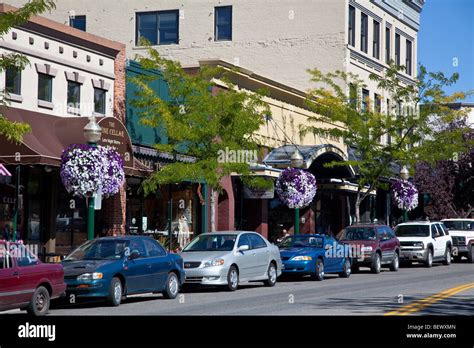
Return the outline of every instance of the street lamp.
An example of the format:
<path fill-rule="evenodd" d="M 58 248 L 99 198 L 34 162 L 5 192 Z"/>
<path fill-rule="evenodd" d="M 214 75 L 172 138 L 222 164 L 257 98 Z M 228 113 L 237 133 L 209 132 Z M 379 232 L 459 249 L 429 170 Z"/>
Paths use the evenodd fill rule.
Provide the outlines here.
<path fill-rule="evenodd" d="M 302 155 L 298 149 L 296 148 L 290 159 L 291 161 L 291 167 L 294 168 L 302 168 L 304 164 L 304 159 Z M 295 208 L 294 223 L 294 235 L 299 235 L 300 231 L 300 210 L 299 208 Z"/>
<path fill-rule="evenodd" d="M 401 169 L 399 175 L 401 179 L 407 181 L 409 178 L 409 173 L 408 169 L 405 164 Z M 403 212 L 403 221 L 406 222 L 408 221 L 408 214 L 406 209 L 404 209 Z"/>
<path fill-rule="evenodd" d="M 98 125 L 96 121 L 95 116 L 91 116 L 87 124 L 84 128 L 83 133 L 84 131 L 84 137 L 89 145 L 92 147 L 97 147 L 97 142 L 101 140 L 102 128 Z M 95 198 L 94 193 L 88 198 L 88 228 L 87 232 L 88 240 L 94 239 L 95 219 Z"/>

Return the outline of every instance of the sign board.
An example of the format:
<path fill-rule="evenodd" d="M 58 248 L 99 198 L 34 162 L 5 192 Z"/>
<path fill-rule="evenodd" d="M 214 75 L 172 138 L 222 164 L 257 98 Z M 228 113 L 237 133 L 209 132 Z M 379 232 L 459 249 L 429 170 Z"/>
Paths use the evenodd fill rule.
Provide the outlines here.
<path fill-rule="evenodd" d="M 244 198 L 247 199 L 273 199 L 274 197 L 274 186 L 273 186 L 269 189 L 250 188 L 244 185 L 243 194 L 244 192 Z"/>
<path fill-rule="evenodd" d="M 98 120 L 98 123 L 102 129 L 102 133 L 101 140 L 97 143 L 103 146 L 109 146 L 119 153 L 124 161 L 124 166 L 126 167 L 133 168 L 133 153 L 131 141 L 128 132 L 126 128 L 122 122 L 116 118 L 112 117 L 105 117 Z"/>

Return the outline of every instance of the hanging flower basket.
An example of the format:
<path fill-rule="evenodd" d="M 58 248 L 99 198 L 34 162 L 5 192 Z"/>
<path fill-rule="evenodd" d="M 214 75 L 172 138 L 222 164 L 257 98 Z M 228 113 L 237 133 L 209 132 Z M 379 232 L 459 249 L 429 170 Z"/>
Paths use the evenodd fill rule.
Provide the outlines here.
<path fill-rule="evenodd" d="M 276 191 L 281 201 L 290 208 L 303 208 L 307 206 L 312 202 L 317 190 L 315 177 L 310 173 L 301 169 L 292 168 L 288 168 L 283 170 L 276 182 Z"/>
<path fill-rule="evenodd" d="M 60 173 L 61 179 L 67 191 L 75 196 L 88 197 L 101 190 L 103 197 L 108 197 L 117 193 L 124 181 L 125 177 L 123 166 L 123 160 L 116 151 L 109 147 L 100 146 L 95 147 L 85 144 L 72 144 L 62 152 Z"/>
<path fill-rule="evenodd" d="M 392 195 L 394 203 L 396 204 L 398 208 L 403 210 L 410 211 L 414 209 L 418 206 L 418 191 L 413 183 L 406 180 L 397 179 L 392 185 Z"/>

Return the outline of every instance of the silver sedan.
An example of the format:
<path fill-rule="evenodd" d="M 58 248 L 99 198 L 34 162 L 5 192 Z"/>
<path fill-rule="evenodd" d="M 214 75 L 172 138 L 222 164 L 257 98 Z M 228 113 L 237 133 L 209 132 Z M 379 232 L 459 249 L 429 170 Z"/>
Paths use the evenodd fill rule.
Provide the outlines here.
<path fill-rule="evenodd" d="M 274 286 L 281 272 L 282 264 L 278 247 L 272 244 L 258 233 L 247 231 L 229 231 L 227 232 L 214 232 L 201 234 L 185 247 L 180 255 L 183 257 L 186 276 L 185 282 L 206 285 L 225 285 L 229 291 L 235 291 L 240 283 L 251 281 L 262 281 L 268 286 Z"/>

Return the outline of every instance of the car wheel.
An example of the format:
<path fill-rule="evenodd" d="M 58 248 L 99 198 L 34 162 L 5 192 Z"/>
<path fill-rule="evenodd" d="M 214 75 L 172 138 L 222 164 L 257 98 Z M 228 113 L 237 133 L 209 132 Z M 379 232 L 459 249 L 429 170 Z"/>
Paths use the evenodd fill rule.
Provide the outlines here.
<path fill-rule="evenodd" d="M 351 264 L 349 259 L 345 259 L 343 269 L 343 271 L 339 273 L 339 276 L 343 278 L 349 278 L 351 274 Z"/>
<path fill-rule="evenodd" d="M 474 245 L 471 245 L 470 248 L 469 252 L 468 250 L 467 258 L 469 263 L 474 263 Z"/>
<path fill-rule="evenodd" d="M 233 291 L 237 290 L 239 281 L 239 275 L 237 270 L 235 266 L 231 266 L 228 272 L 227 279 L 227 288 L 229 291 Z"/>
<path fill-rule="evenodd" d="M 430 249 L 428 249 L 428 251 L 426 259 L 424 262 L 425 267 L 430 268 L 432 267 L 433 261 L 433 251 Z"/>
<path fill-rule="evenodd" d="M 380 255 L 379 253 L 375 253 L 372 261 L 371 268 L 371 272 L 377 274 L 379 274 L 381 270 L 381 260 Z"/>
<path fill-rule="evenodd" d="M 399 267 L 399 257 L 397 252 L 395 252 L 391 263 L 390 266 L 390 271 L 394 271 L 394 272 L 398 271 Z"/>
<path fill-rule="evenodd" d="M 317 259 L 316 263 L 315 272 L 311 274 L 312 281 L 313 280 L 321 281 L 324 280 L 324 264 L 322 260 L 321 259 Z"/>
<path fill-rule="evenodd" d="M 26 309 L 28 314 L 36 316 L 42 316 L 48 313 L 50 305 L 50 295 L 48 291 L 45 287 L 41 286 L 36 289 L 34 293 L 31 301 Z"/>
<path fill-rule="evenodd" d="M 122 284 L 119 278 L 115 277 L 111 280 L 109 291 L 109 294 L 107 298 L 107 301 L 109 305 L 114 306 L 119 306 L 121 303 L 123 293 L 123 289 Z"/>
<path fill-rule="evenodd" d="M 447 247 L 445 253 L 445 257 L 443 263 L 445 265 L 450 265 L 451 263 L 451 249 Z"/>
<path fill-rule="evenodd" d="M 277 270 L 275 265 L 272 261 L 272 263 L 270 263 L 267 273 L 268 277 L 268 279 L 264 281 L 264 284 L 269 287 L 273 287 L 276 284 L 277 280 Z"/>
<path fill-rule="evenodd" d="M 179 281 L 177 276 L 176 273 L 172 272 L 168 274 L 168 276 L 165 290 L 162 293 L 165 299 L 174 299 L 177 297 L 179 290 Z"/>

